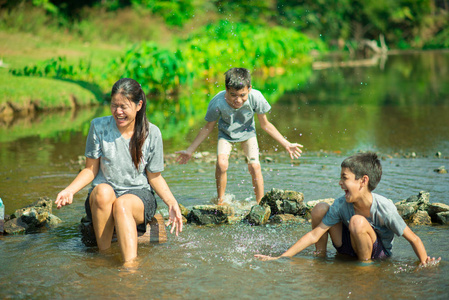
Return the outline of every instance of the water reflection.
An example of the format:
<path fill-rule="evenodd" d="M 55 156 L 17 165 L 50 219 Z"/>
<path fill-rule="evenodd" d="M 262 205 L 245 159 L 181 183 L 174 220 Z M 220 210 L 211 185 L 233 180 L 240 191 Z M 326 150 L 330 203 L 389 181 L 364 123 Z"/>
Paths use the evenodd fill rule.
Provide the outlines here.
<path fill-rule="evenodd" d="M 211 227 L 188 225 L 178 238 L 169 235 L 168 244 L 139 246 L 139 268 L 134 274 L 122 269 L 118 249 L 113 247 L 110 254 L 100 254 L 94 249 L 86 248 L 81 242 L 77 225 L 84 214 L 83 201 L 88 193 L 86 188 L 76 195 L 74 204 L 61 211 L 54 211 L 64 222 L 60 227 L 40 234 L 0 238 L 0 298 L 99 298 L 113 297 L 190 298 L 272 298 L 289 299 L 293 297 L 320 298 L 424 298 L 445 299 L 449 292 L 447 282 L 449 278 L 447 227 L 414 227 L 413 231 L 421 237 L 429 254 L 444 259 L 437 268 L 417 270 L 415 254 L 404 238 L 395 239 L 393 258 L 363 269 L 355 262 L 342 261 L 332 249 L 326 258 L 315 258 L 310 247 L 291 260 L 260 262 L 252 257 L 256 253 L 280 255 L 309 229 L 309 224 L 301 225 L 254 227 L 244 225 Z M 332 69 L 314 72 L 311 80 L 300 84 L 294 82 L 278 98 L 269 117 L 280 131 L 288 135 L 288 140 L 304 143 L 306 152 L 299 164 L 294 164 L 262 130 L 259 139 L 264 156 L 271 156 L 275 161 L 262 164 L 266 188 L 292 189 L 304 193 L 306 201 L 341 196 L 338 181 L 341 161 L 347 153 L 367 149 L 381 151 L 384 175 L 376 191 L 397 202 L 423 190 L 430 191 L 431 202 L 442 202 L 448 204 L 449 178 L 446 174 L 438 174 L 432 170 L 446 164 L 449 156 L 449 133 L 447 119 L 449 113 L 447 75 L 449 63 L 449 53 L 426 53 L 388 57 L 384 71 L 376 68 Z M 37 122 L 21 121 L 0 127 L 0 196 L 5 202 L 7 214 L 44 196 L 54 197 L 79 172 L 78 156 L 84 154 L 85 138 L 91 118 L 108 112 L 107 108 L 99 111 L 89 110 L 79 111 L 77 117 L 65 112 L 40 116 Z M 177 199 L 186 206 L 209 203 L 215 192 L 213 163 L 190 163 L 184 166 L 167 164 L 164 176 Z M 164 143 L 166 155 L 185 148 L 203 124 L 204 107 L 200 103 L 208 101 L 205 95 L 193 108 L 178 108 L 193 113 L 176 127 L 177 134 L 169 133 Z M 231 161 L 228 182 L 229 190 L 239 201 L 252 196 L 251 182 L 244 160 Z M 176 110 L 166 119 L 163 112 L 152 119 L 160 128 L 169 128 L 172 121 L 176 124 Z M 216 132 L 198 150 L 215 152 Z M 405 153 L 415 151 L 418 158 L 408 159 L 394 153 Z M 445 158 L 434 158 L 435 151 L 440 151 Z"/>

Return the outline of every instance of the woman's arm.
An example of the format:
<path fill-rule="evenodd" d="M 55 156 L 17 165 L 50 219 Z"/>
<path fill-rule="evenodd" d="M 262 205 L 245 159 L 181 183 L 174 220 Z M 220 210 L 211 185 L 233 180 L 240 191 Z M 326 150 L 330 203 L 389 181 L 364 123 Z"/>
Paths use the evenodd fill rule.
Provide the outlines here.
<path fill-rule="evenodd" d="M 68 186 L 62 191 L 58 194 L 55 203 L 58 209 L 63 206 L 71 204 L 73 201 L 73 195 L 90 183 L 95 178 L 98 173 L 100 160 L 98 157 L 98 159 L 86 158 L 86 162 L 85 167 L 76 177 L 69 186 Z"/>
<path fill-rule="evenodd" d="M 261 128 L 265 131 L 274 139 L 282 145 L 287 151 L 292 159 L 300 157 L 302 152 L 300 148 L 300 147 L 304 147 L 302 145 L 295 143 L 291 143 L 281 135 L 281 134 L 274 125 L 270 122 L 268 120 L 265 114 L 257 114 L 258 118 Z"/>
<path fill-rule="evenodd" d="M 151 186 L 168 207 L 169 213 L 169 223 L 168 225 L 172 224 L 171 232 L 172 234 L 176 228 L 176 236 L 180 232 L 182 232 L 183 223 L 182 220 L 182 215 L 177 201 L 170 190 L 165 180 L 162 176 L 160 172 L 155 173 L 151 173 L 146 170 L 148 181 Z"/>

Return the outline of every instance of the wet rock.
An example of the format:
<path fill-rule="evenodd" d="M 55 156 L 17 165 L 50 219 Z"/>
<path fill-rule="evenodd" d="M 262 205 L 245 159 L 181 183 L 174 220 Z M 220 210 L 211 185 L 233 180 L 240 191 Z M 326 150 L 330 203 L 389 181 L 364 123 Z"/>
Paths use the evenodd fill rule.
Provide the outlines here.
<path fill-rule="evenodd" d="M 270 219 L 270 223 L 275 224 L 295 223 L 304 223 L 308 221 L 302 217 L 293 215 L 291 214 L 279 214 Z"/>
<path fill-rule="evenodd" d="M 7 221 L 4 225 L 4 233 L 13 235 L 16 234 L 25 234 L 28 228 L 28 225 L 19 218 L 14 218 L 14 219 Z"/>
<path fill-rule="evenodd" d="M 5 232 L 8 234 L 29 233 L 36 232 L 44 228 L 51 228 L 56 226 L 62 222 L 58 217 L 52 214 L 52 207 L 53 201 L 47 197 L 40 197 L 39 200 L 23 208 L 16 210 L 12 216 L 10 220 L 5 223 Z"/>
<path fill-rule="evenodd" d="M 430 193 L 429 193 L 425 191 L 421 191 L 416 195 L 410 196 L 410 197 L 406 199 L 396 203 L 395 204 L 399 212 L 402 216 L 401 212 L 405 215 L 404 219 L 405 218 L 410 215 L 410 211 L 413 209 L 415 211 L 419 210 L 423 211 L 427 211 L 430 204 L 429 200 L 430 198 Z"/>
<path fill-rule="evenodd" d="M 271 214 L 271 210 L 269 206 L 255 205 L 253 206 L 252 206 L 251 210 L 245 219 L 252 225 L 263 225 L 267 223 L 269 218 Z"/>
<path fill-rule="evenodd" d="M 439 168 L 435 169 L 434 168 L 434 172 L 441 174 L 446 174 L 448 173 L 446 169 L 445 170 L 445 166 L 440 166 Z"/>
<path fill-rule="evenodd" d="M 449 223 L 449 212 L 447 211 L 445 212 L 440 212 L 436 214 L 436 223 L 438 223 L 444 225 L 448 225 Z"/>
<path fill-rule="evenodd" d="M 440 213 L 449 212 L 449 205 L 441 203 L 430 203 L 427 210 L 431 218 L 433 223 L 447 224 L 445 223 L 441 223 L 440 217 L 436 216 Z"/>
<path fill-rule="evenodd" d="M 325 198 L 327 199 L 323 199 L 317 200 L 309 201 L 306 203 L 306 207 L 310 210 L 317 204 L 321 202 L 324 202 L 330 204 L 328 205 L 332 205 L 333 204 L 335 199 L 331 198 Z"/>
<path fill-rule="evenodd" d="M 228 216 L 234 216 L 234 210 L 232 206 L 226 205 L 200 205 L 192 207 L 192 208 L 187 218 L 188 222 L 195 223 L 199 225 L 220 224 L 226 223 Z"/>
<path fill-rule="evenodd" d="M 185 206 L 180 203 L 178 203 L 181 213 L 186 219 L 187 217 L 188 216 L 190 212 Z"/>
<path fill-rule="evenodd" d="M 397 203 L 396 202 L 396 207 L 399 214 L 404 220 L 408 220 L 415 212 L 417 208 L 417 206 L 415 207 L 407 204 Z"/>
<path fill-rule="evenodd" d="M 232 225 L 236 225 L 234 224 L 240 223 L 244 220 L 244 216 L 228 216 L 227 219 L 227 224 Z"/>
<path fill-rule="evenodd" d="M 304 197 L 303 193 L 292 191 L 286 190 L 286 191 L 274 188 L 265 194 L 260 203 L 260 205 L 265 206 L 269 206 L 271 210 L 272 215 L 288 213 L 298 215 L 304 214 L 308 211 L 304 203 Z"/>
<path fill-rule="evenodd" d="M 437 151 L 435 155 L 436 158 L 441 158 L 442 154 L 440 151 Z"/>
<path fill-rule="evenodd" d="M 431 225 L 432 223 L 431 218 L 427 212 L 427 211 L 418 210 L 417 212 L 413 214 L 410 218 L 410 223 L 414 225 Z"/>

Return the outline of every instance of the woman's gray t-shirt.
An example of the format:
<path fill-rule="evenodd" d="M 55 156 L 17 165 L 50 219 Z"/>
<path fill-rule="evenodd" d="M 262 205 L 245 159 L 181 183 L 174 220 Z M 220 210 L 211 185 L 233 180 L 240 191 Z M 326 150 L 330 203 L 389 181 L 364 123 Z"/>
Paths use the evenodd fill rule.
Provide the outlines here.
<path fill-rule="evenodd" d="M 142 149 L 142 158 L 137 171 L 131 157 L 129 145 L 130 139 L 123 138 L 116 125 L 115 119 L 111 116 L 97 118 L 92 121 L 86 143 L 85 157 L 96 159 L 100 158 L 100 164 L 98 173 L 92 183 L 91 191 L 96 185 L 103 183 L 107 183 L 112 186 L 119 197 L 127 190 L 147 188 L 151 191 L 151 186 L 149 185 L 145 170 L 151 173 L 156 173 L 164 170 L 163 145 L 161 133 L 158 127 L 153 124 L 149 123 L 149 134 L 144 143 Z"/>
<path fill-rule="evenodd" d="M 381 236 L 382 243 L 390 256 L 391 256 L 394 237 L 394 233 L 398 236 L 402 236 L 403 232 L 407 225 L 397 211 L 396 207 L 392 201 L 378 194 L 372 193 L 373 201 L 370 210 L 370 218 L 366 218 L 376 232 Z M 351 217 L 355 215 L 353 204 L 346 202 L 345 195 L 335 200 L 322 220 L 323 223 L 327 226 L 332 226 L 340 222 L 344 223 L 348 228 Z"/>
<path fill-rule="evenodd" d="M 241 142 L 256 136 L 256 132 L 254 114 L 264 114 L 270 111 L 271 107 L 260 91 L 253 89 L 251 89 L 248 96 L 248 100 L 244 102 L 243 106 L 237 109 L 232 108 L 225 100 L 225 95 L 226 91 L 221 91 L 210 101 L 205 118 L 206 122 L 213 122 L 218 120 L 218 126 L 219 132 L 218 139 L 222 138 L 232 142 Z"/>

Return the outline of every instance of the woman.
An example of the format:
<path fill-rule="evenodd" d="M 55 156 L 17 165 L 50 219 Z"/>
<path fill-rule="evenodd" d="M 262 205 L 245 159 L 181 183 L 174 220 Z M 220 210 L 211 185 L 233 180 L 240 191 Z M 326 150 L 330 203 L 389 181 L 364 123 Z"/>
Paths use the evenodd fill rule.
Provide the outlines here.
<path fill-rule="evenodd" d="M 162 137 L 159 128 L 147 121 L 146 114 L 146 97 L 139 83 L 132 79 L 122 78 L 114 84 L 111 94 L 111 116 L 97 118 L 92 121 L 86 144 L 86 165 L 69 186 L 59 193 L 55 202 L 58 209 L 73 202 L 73 195 L 92 182 L 92 186 L 85 202 L 86 214 L 92 221 L 99 250 L 104 250 L 110 247 L 113 234 L 115 230 L 124 262 L 129 262 L 137 257 L 137 226 L 142 227 L 145 232 L 145 226 L 155 214 L 157 205 L 153 189 L 169 208 L 169 224 L 172 224 L 171 233 L 175 231 L 177 236 L 182 230 L 182 217 L 178 204 L 161 173 L 164 167 Z"/>

